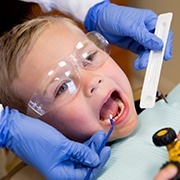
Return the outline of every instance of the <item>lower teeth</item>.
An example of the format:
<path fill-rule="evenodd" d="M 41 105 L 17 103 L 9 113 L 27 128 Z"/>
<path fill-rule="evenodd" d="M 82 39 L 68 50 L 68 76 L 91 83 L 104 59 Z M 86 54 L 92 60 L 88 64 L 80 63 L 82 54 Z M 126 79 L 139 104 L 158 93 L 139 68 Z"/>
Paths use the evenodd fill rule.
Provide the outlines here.
<path fill-rule="evenodd" d="M 120 110 L 119 114 L 118 114 L 114 117 L 113 118 L 114 121 L 116 121 L 121 115 L 124 110 L 124 106 L 123 102 L 119 99 L 117 99 L 115 100 L 118 105 L 118 106 Z M 101 121 L 108 122 L 110 123 L 110 119 L 105 119 Z"/>

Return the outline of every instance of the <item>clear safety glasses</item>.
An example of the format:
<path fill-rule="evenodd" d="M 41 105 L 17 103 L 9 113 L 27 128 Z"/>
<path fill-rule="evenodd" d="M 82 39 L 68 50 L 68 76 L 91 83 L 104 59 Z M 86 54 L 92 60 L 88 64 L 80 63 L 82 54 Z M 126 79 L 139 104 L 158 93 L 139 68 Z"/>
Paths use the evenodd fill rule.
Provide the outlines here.
<path fill-rule="evenodd" d="M 99 67 L 106 61 L 110 51 L 110 46 L 107 40 L 97 32 L 93 31 L 86 34 L 82 40 L 78 42 L 72 54 L 65 59 L 62 60 L 52 68 L 44 78 L 41 84 L 37 89 L 33 95 L 28 103 L 27 115 L 34 116 L 32 117 L 37 117 L 41 116 L 58 106 L 58 108 L 71 101 L 79 89 L 81 84 L 81 79 L 80 75 L 78 71 L 78 67 L 89 70 L 91 69 L 95 69 Z"/>

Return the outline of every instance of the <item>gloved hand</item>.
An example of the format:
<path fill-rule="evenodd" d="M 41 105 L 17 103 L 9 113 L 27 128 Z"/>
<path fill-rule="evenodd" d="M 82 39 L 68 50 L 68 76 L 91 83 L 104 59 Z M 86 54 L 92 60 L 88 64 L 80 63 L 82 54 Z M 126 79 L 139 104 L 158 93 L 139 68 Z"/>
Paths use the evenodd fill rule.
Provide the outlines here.
<path fill-rule="evenodd" d="M 163 41 L 153 34 L 155 29 L 157 18 L 157 16 L 152 10 L 134 8 L 115 5 L 108 0 L 104 0 L 104 1 L 93 6 L 88 12 L 85 20 L 84 25 L 88 31 L 94 30 L 102 34 L 110 43 L 118 46 L 122 48 L 127 49 L 139 55 L 135 61 L 134 66 L 137 71 L 147 66 L 148 58 L 150 50 L 159 50 L 163 48 Z M 172 56 L 172 41 L 173 35 L 170 30 L 169 34 L 166 47 L 164 56 L 164 60 L 169 60 Z"/>
<path fill-rule="evenodd" d="M 110 147 L 104 147 L 99 156 L 98 156 L 94 150 L 83 144 L 74 142 L 69 140 L 65 137 L 59 132 L 55 129 L 47 124 L 37 119 L 34 119 L 24 115 L 15 110 L 9 110 L 7 106 L 0 114 L 0 148 L 5 147 L 12 151 L 25 162 L 30 165 L 34 167 L 38 170 L 48 179 L 84 179 L 87 173 L 88 167 L 95 167 L 90 177 L 96 177 L 99 172 L 102 168 L 108 159 L 110 155 Z M 89 141 L 88 145 L 100 146 L 105 136 L 105 132 L 103 131 L 95 133 Z M 83 165 L 79 168 L 74 165 L 78 162 Z"/>

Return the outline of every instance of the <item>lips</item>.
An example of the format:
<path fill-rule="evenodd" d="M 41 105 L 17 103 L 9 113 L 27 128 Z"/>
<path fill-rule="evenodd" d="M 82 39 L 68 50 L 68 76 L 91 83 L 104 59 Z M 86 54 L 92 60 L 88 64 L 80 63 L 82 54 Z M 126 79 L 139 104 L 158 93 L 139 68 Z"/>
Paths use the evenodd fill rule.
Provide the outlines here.
<path fill-rule="evenodd" d="M 110 97 L 103 105 L 100 112 L 100 119 L 101 121 L 105 121 L 109 122 L 109 115 L 112 114 L 114 121 L 120 117 L 124 110 L 124 103 L 123 103 L 121 98 L 118 92 L 116 91 L 114 91 L 111 95 Z"/>

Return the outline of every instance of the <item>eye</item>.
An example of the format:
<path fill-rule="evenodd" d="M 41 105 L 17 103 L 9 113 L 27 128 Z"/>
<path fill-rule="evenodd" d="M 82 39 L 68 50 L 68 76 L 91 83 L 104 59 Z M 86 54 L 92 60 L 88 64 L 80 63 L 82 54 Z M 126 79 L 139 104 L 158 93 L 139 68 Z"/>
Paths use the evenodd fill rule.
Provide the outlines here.
<path fill-rule="evenodd" d="M 87 60 L 92 62 L 97 52 L 98 51 L 94 52 L 90 54 L 86 57 L 86 61 Z"/>
<path fill-rule="evenodd" d="M 62 84 L 59 88 L 57 92 L 56 96 L 60 95 L 68 89 L 68 86 L 66 82 Z"/>
<path fill-rule="evenodd" d="M 94 51 L 96 52 L 93 52 L 87 55 L 83 61 L 82 63 L 84 68 L 85 67 L 88 65 L 94 63 L 92 62 L 96 60 L 96 56 L 98 52 L 99 51 Z"/>

